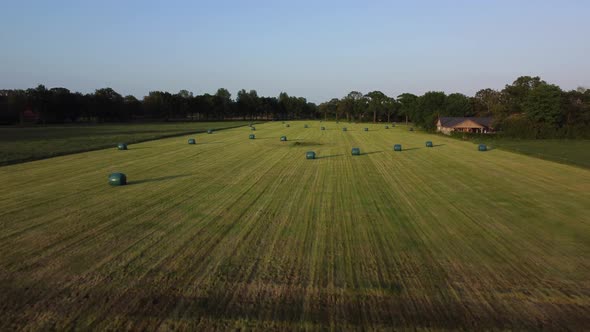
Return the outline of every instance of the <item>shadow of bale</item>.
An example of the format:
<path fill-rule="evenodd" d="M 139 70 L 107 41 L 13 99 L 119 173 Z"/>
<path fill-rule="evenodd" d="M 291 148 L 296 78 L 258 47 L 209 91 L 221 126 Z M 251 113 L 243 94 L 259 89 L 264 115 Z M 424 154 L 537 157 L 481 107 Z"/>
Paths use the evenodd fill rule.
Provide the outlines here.
<path fill-rule="evenodd" d="M 180 175 L 175 175 L 160 177 L 156 178 L 140 179 L 142 180 L 129 181 L 128 180 L 127 185 L 134 185 L 147 183 L 165 181 L 174 179 L 178 178 L 187 177 L 191 175 L 189 174 L 182 174 Z"/>

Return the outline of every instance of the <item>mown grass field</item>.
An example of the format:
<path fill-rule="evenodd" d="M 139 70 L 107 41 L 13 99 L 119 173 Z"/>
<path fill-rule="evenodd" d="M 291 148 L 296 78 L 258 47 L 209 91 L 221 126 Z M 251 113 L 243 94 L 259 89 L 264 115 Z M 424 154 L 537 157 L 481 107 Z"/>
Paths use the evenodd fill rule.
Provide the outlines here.
<path fill-rule="evenodd" d="M 493 146 L 506 150 L 525 154 L 539 158 L 549 160 L 590 168 L 590 140 L 579 139 L 575 140 L 557 139 L 539 139 L 535 140 L 529 139 L 521 139 L 495 138 L 497 139 L 483 140 L 483 141 Z M 480 139 L 475 141 L 482 141 Z"/>
<path fill-rule="evenodd" d="M 0 168 L 0 329 L 194 330 L 229 329 L 433 329 L 583 329 L 590 326 L 590 170 L 499 150 L 480 153 L 472 143 L 409 131 L 403 125 L 386 131 L 382 125 L 324 123 L 328 130 L 319 131 L 320 122 L 309 122 L 310 129 L 303 129 L 304 122 L 292 122 L 289 129 L 275 122 L 256 125 L 256 140 L 248 140 L 248 127 L 133 144 L 127 152 L 109 149 L 54 158 Z M 128 174 L 129 186 L 109 187 L 106 176 L 115 170 Z M 317 152 L 318 160 L 306 160 L 303 156 L 308 149 Z M 392 152 L 393 143 L 403 143 L 404 152 Z M 351 147 L 361 147 L 362 156 L 350 156 Z M 425 140 L 434 140 L 435 148 L 424 148 Z M 197 137 L 197 145 L 187 145 L 188 137 Z M 279 142 L 280 135 L 288 135 L 289 142 Z"/>
<path fill-rule="evenodd" d="M 166 137 L 204 131 L 214 128 L 229 128 L 249 124 L 245 121 L 229 121 L 223 122 L 155 123 L 131 124 L 68 125 L 54 125 L 30 127 L 0 127 L 0 165 L 5 165 L 57 156 L 106 148 L 111 147 L 118 142 L 133 143 Z"/>

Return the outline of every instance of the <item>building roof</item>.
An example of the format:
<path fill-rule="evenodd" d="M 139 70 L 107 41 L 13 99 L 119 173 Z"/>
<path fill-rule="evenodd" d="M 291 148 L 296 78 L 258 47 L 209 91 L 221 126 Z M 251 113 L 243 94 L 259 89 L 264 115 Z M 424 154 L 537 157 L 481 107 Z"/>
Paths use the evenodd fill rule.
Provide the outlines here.
<path fill-rule="evenodd" d="M 493 118 L 491 117 L 440 117 L 439 120 L 442 127 L 453 127 L 466 121 L 471 121 L 484 127 L 490 128 L 492 126 Z"/>

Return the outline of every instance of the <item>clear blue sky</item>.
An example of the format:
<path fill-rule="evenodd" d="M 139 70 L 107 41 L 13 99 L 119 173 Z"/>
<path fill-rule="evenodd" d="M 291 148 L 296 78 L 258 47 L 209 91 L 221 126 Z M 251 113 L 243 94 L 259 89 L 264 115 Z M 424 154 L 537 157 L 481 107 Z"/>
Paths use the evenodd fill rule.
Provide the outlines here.
<path fill-rule="evenodd" d="M 151 90 L 177 91 L 183 88 L 199 94 L 226 87 L 234 96 L 239 89 L 256 89 L 260 95 L 274 96 L 283 91 L 317 102 L 343 96 L 352 90 L 367 92 L 378 89 L 393 97 L 407 91 L 418 94 L 431 90 L 473 94 L 479 89 L 488 87 L 500 89 L 520 75 L 537 75 L 566 89 L 590 85 L 590 1 L 500 0 L 424 1 L 245 1 L 212 0 L 208 1 L 50 1 L 4 0 L 0 5 L 0 88 L 29 88 L 41 83 L 49 87 L 60 86 L 85 93 L 108 85 L 121 93 L 141 97 Z"/>

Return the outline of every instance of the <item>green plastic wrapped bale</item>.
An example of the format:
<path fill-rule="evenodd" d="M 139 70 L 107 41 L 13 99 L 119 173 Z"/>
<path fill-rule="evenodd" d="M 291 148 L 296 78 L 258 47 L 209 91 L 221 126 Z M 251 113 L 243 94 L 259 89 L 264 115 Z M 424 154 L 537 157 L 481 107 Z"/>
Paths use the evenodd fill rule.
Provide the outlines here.
<path fill-rule="evenodd" d="M 290 124 L 285 124 L 285 127 L 290 127 Z"/>
<path fill-rule="evenodd" d="M 366 131 L 369 131 L 369 128 L 365 128 L 362 130 Z"/>
<path fill-rule="evenodd" d="M 117 145 L 118 150 L 127 150 L 128 148 L 127 149 L 127 144 L 125 143 L 118 143 L 118 147 Z"/>
<path fill-rule="evenodd" d="M 353 156 L 357 155 L 357 156 L 361 154 L 360 149 L 360 148 L 355 147 L 354 149 L 353 147 L 351 152 Z"/>
<path fill-rule="evenodd" d="M 249 137 L 249 139 L 255 139 L 255 135 L 254 134 L 250 134 Z"/>
<path fill-rule="evenodd" d="M 341 131 L 347 131 L 347 128 L 345 127 L 341 129 L 343 130 Z"/>
<path fill-rule="evenodd" d="M 395 144 L 394 147 L 394 151 L 402 151 L 402 145 L 400 144 Z"/>
<path fill-rule="evenodd" d="M 389 125 L 388 127 L 386 124 L 385 129 L 389 129 Z"/>
<path fill-rule="evenodd" d="M 487 146 L 485 144 L 481 144 L 478 146 L 478 150 L 481 151 L 487 151 Z"/>
<path fill-rule="evenodd" d="M 287 141 L 287 137 L 285 136 L 281 136 L 280 139 L 280 141 Z"/>
<path fill-rule="evenodd" d="M 321 128 L 322 132 L 324 130 L 326 130 L 326 128 L 322 126 Z"/>
<path fill-rule="evenodd" d="M 207 130 L 208 135 L 209 134 L 212 134 L 214 132 L 212 131 L 214 130 L 211 129 Z"/>
<path fill-rule="evenodd" d="M 196 144 L 196 140 L 194 138 L 190 138 L 189 140 L 188 138 L 188 144 L 192 144 L 190 145 L 195 144 Z"/>
<path fill-rule="evenodd" d="M 409 131 L 414 131 L 414 129 L 415 128 L 411 127 L 410 126 Z"/>
<path fill-rule="evenodd" d="M 315 159 L 316 157 L 316 156 L 315 152 L 311 151 L 307 151 L 309 152 L 306 152 L 306 159 Z"/>
<path fill-rule="evenodd" d="M 425 147 L 433 147 L 433 145 L 432 141 L 427 141 L 425 145 L 427 146 Z"/>
<path fill-rule="evenodd" d="M 304 128 L 308 128 L 310 127 L 306 124 L 305 123 Z"/>
<path fill-rule="evenodd" d="M 122 186 L 127 184 L 127 179 L 125 174 L 121 173 L 113 173 L 109 175 L 109 184 L 112 186 Z"/>

